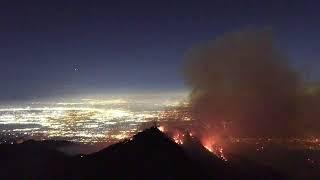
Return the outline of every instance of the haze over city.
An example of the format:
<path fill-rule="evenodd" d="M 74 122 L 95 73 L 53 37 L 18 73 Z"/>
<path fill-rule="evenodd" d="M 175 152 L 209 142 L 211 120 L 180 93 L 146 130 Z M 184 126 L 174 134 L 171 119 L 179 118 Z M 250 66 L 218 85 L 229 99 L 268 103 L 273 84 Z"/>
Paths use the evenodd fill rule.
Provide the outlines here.
<path fill-rule="evenodd" d="M 213 179 L 215 172 L 221 172 L 218 177 L 227 177 L 228 171 L 240 173 L 242 178 L 301 179 L 319 177 L 320 160 L 319 156 L 320 144 L 320 60 L 319 38 L 320 24 L 318 19 L 320 4 L 316 1 L 292 1 L 286 0 L 272 1 L 218 1 L 97 1 L 6 1 L 0 2 L 0 143 L 1 159 L 13 163 L 12 168 L 4 169 L 4 178 L 10 177 L 6 172 L 16 172 L 16 166 L 22 165 L 28 161 L 12 161 L 13 153 L 21 153 L 25 147 L 31 149 L 54 144 L 54 151 L 61 153 L 62 161 L 67 163 L 66 168 L 52 173 L 61 178 L 86 178 L 97 172 L 96 179 L 105 176 L 92 167 L 99 167 L 105 162 L 113 162 L 121 167 L 119 161 L 126 161 L 127 154 L 139 157 L 137 162 L 144 161 L 151 150 L 161 154 L 150 164 L 157 164 L 157 169 L 168 162 L 161 162 L 162 151 L 175 159 L 177 164 L 184 164 L 185 159 L 201 164 L 205 172 L 197 168 L 192 176 Z M 74 168 L 82 163 L 87 164 L 84 168 L 89 174 L 77 173 Z M 164 173 L 164 177 L 184 177 L 177 168 L 177 173 Z M 21 174 L 20 178 L 46 177 L 32 171 L 30 176 Z M 153 142 L 158 145 L 145 152 L 144 146 L 152 146 Z M 248 172 L 241 165 L 254 167 L 252 172 Z M 52 152 L 42 151 L 46 157 L 52 157 Z M 218 170 L 214 171 L 209 167 L 213 164 Z M 289 157 L 280 159 L 282 153 Z M 58 147 L 59 142 L 67 143 Z M 53 160 L 57 165 L 62 162 Z M 120 169 L 115 165 L 115 172 Z M 66 175 L 67 170 L 73 173 Z M 117 155 L 111 153 L 120 151 Z M 291 159 L 297 153 L 297 158 Z M 124 168 L 128 173 L 130 168 Z"/>

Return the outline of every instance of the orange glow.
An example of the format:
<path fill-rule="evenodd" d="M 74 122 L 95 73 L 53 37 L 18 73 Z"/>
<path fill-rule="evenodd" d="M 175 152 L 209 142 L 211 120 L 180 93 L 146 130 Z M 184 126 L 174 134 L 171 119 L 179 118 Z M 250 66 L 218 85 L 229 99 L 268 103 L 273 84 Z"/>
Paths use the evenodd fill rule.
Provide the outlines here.
<path fill-rule="evenodd" d="M 209 137 L 202 138 L 201 143 L 208 151 L 212 153 L 216 156 L 225 161 L 229 161 L 228 160 L 224 154 L 224 150 L 220 143 L 217 142 L 221 142 L 216 139 L 219 137 L 211 136 L 207 136 Z M 173 141 L 177 144 L 181 145 L 184 144 L 185 136 L 185 134 L 178 130 L 175 130 L 172 136 L 171 136 Z M 188 132 L 188 133 L 190 137 L 194 137 L 194 135 L 192 132 Z M 158 126 L 159 130 L 162 131 L 164 130 L 163 126 Z"/>
<path fill-rule="evenodd" d="M 174 142 L 181 145 L 184 143 L 184 134 L 180 133 L 182 132 L 177 131 L 173 137 Z"/>
<path fill-rule="evenodd" d="M 213 153 L 213 152 L 212 148 L 208 147 L 209 146 L 204 146 L 207 150 Z"/>
<path fill-rule="evenodd" d="M 189 135 L 191 137 L 193 137 L 193 133 L 190 132 Z"/>
<path fill-rule="evenodd" d="M 214 137 L 208 137 L 210 138 L 205 138 L 202 140 L 202 144 L 207 150 L 215 155 L 221 159 L 225 161 L 228 161 L 225 155 L 224 154 L 223 148 L 217 144 L 215 140 L 214 141 Z"/>
<path fill-rule="evenodd" d="M 166 131 L 165 130 L 164 126 L 159 126 L 158 129 L 162 132 Z"/>

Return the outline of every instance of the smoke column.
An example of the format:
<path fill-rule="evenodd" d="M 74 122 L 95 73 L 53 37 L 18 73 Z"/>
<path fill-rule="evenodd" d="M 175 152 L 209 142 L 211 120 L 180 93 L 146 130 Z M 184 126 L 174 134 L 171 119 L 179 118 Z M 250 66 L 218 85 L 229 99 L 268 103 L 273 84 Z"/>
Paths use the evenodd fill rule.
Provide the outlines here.
<path fill-rule="evenodd" d="M 291 67 L 287 59 L 274 44 L 272 32 L 267 30 L 246 30 L 241 32 L 227 33 L 203 46 L 192 49 L 187 55 L 187 62 L 184 70 L 187 84 L 192 90 L 190 97 L 191 110 L 194 121 L 193 127 L 200 135 L 204 136 L 218 134 L 224 134 L 246 137 L 286 137 L 295 135 L 298 118 L 300 97 L 303 87 L 301 78 L 295 69 Z"/>

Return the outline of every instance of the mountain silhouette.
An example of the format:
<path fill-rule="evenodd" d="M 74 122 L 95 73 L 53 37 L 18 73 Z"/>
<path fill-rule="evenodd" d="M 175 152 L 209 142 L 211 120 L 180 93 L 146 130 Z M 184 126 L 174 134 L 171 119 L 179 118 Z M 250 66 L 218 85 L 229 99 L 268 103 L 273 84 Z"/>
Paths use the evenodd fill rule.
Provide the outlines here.
<path fill-rule="evenodd" d="M 187 137 L 184 144 L 181 146 L 175 143 L 172 139 L 162 132 L 156 127 L 152 127 L 138 133 L 129 139 L 123 141 L 110 146 L 95 153 L 87 155 L 81 155 L 73 156 L 67 155 L 57 150 L 48 141 L 44 143 L 33 141 L 29 141 L 21 144 L 7 145 L 0 145 L 0 158 L 1 162 L 0 169 L 0 179 L 30 179 L 34 180 L 53 179 L 83 180 L 100 179 L 162 179 L 199 179 L 203 180 L 210 179 L 284 179 L 284 177 L 274 173 L 268 168 L 262 167 L 253 163 L 246 163 L 242 166 L 250 165 L 251 171 L 244 171 L 236 165 L 224 161 L 214 155 L 203 147 L 197 139 L 192 137 Z M 56 142 L 51 142 L 54 144 L 60 144 Z"/>
<path fill-rule="evenodd" d="M 193 168 L 194 164 L 181 147 L 176 144 L 167 136 L 155 127 L 152 127 L 137 134 L 130 139 L 110 146 L 96 153 L 94 153 L 85 157 L 86 165 L 95 164 L 95 166 L 89 166 L 85 167 L 88 176 L 83 179 L 92 178 L 92 174 L 95 174 L 94 179 L 98 179 L 102 177 L 108 177 L 112 179 L 191 179 L 196 179 L 202 176 L 202 172 L 197 168 Z M 98 173 L 96 170 L 98 168 Z"/>
<path fill-rule="evenodd" d="M 216 179 L 287 179 L 287 177 L 283 175 L 269 167 L 263 166 L 247 159 L 240 157 L 232 155 L 227 162 L 218 157 L 204 147 L 200 141 L 195 137 L 191 136 L 187 133 L 186 133 L 184 142 L 182 146 L 184 150 L 192 160 L 196 161 L 199 167 L 207 172 L 207 176 Z"/>
<path fill-rule="evenodd" d="M 8 179 L 12 180 L 17 179 L 17 180 L 26 179 L 55 179 L 59 178 L 65 168 L 67 164 L 68 158 L 65 154 L 55 149 L 57 142 L 51 141 L 45 141 L 43 142 L 30 140 L 20 144 L 4 144 L 0 145 L 0 179 Z"/>

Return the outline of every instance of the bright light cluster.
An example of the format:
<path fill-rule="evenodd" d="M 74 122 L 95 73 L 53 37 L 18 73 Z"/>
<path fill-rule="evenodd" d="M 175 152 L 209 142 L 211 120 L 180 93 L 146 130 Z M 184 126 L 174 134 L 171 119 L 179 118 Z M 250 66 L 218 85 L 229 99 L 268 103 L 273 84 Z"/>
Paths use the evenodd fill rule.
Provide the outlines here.
<path fill-rule="evenodd" d="M 174 142 L 181 145 L 184 143 L 184 134 L 179 132 L 180 131 L 177 131 L 172 138 L 173 138 Z"/>
<path fill-rule="evenodd" d="M 0 108 L 0 132 L 2 136 L 27 137 L 37 139 L 59 139 L 68 140 L 76 142 L 92 143 L 121 140 L 127 138 L 136 133 L 141 123 L 148 122 L 158 118 L 160 113 L 168 106 L 173 106 L 169 100 L 162 104 L 149 102 L 119 99 L 95 100 L 97 99 L 82 99 L 79 101 L 40 103 L 31 103 L 21 107 L 9 106 Z"/>

